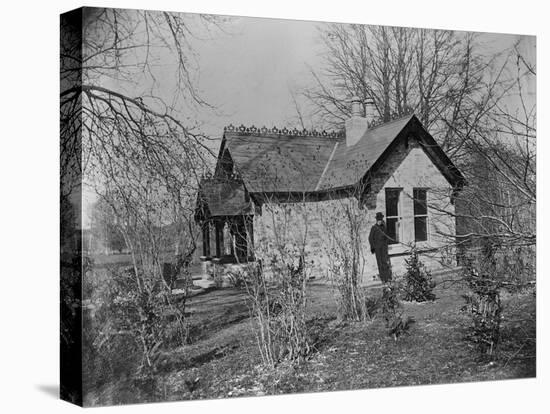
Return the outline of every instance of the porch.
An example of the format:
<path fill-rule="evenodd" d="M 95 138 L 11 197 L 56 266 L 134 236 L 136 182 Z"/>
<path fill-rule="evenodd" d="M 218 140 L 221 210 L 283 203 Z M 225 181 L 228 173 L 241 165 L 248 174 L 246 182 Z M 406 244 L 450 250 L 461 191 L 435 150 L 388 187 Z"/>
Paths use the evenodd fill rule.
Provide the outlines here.
<path fill-rule="evenodd" d="M 254 206 L 248 194 L 241 181 L 234 178 L 211 178 L 202 180 L 200 184 L 195 213 L 195 220 L 201 227 L 202 254 L 200 258 L 202 265 L 202 273 L 204 278 L 208 278 L 212 266 L 217 265 L 243 264 L 254 260 Z"/>

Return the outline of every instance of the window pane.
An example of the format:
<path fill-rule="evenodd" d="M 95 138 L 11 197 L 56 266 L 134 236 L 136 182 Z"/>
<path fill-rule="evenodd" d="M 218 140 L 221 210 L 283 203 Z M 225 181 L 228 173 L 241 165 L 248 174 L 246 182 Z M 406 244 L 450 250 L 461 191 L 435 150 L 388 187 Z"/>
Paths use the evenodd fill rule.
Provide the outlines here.
<path fill-rule="evenodd" d="M 427 221 L 426 217 L 415 217 L 414 221 L 415 225 L 415 241 L 426 241 L 427 239 Z"/>
<path fill-rule="evenodd" d="M 385 189 L 386 203 L 386 217 L 394 216 L 398 216 L 398 205 L 399 195 L 400 189 Z"/>
<path fill-rule="evenodd" d="M 393 244 L 397 243 L 398 239 L 398 219 L 396 218 L 387 218 L 386 222 L 386 226 L 387 234 L 388 235 L 390 239 L 388 242 L 389 244 Z"/>
<path fill-rule="evenodd" d="M 423 215 L 427 214 L 427 193 L 425 189 L 413 189 L 414 209 L 414 215 Z"/>

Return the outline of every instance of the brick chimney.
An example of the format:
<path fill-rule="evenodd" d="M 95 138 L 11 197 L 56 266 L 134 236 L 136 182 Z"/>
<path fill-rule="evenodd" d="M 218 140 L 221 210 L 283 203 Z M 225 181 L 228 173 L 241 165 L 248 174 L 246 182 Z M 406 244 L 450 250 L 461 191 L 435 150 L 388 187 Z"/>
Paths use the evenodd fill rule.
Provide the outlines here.
<path fill-rule="evenodd" d="M 357 96 L 351 97 L 351 114 L 350 118 L 345 121 L 346 143 L 348 147 L 355 145 L 368 129 L 368 125 L 369 121 L 365 116 L 365 115 L 361 99 Z"/>

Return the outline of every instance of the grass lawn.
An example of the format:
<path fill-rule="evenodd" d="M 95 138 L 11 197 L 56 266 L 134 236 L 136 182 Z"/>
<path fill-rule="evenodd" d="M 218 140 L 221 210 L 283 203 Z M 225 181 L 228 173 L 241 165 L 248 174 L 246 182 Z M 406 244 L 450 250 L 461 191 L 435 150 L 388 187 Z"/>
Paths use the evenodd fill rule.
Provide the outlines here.
<path fill-rule="evenodd" d="M 163 373 L 159 381 L 161 390 L 160 395 L 145 400 L 177 400 L 355 389 L 396 386 L 493 380 L 534 377 L 536 373 L 536 348 L 535 297 L 532 292 L 502 295 L 504 306 L 501 345 L 494 361 L 481 360 L 472 343 L 465 340 L 468 318 L 459 310 L 464 303 L 459 286 L 440 283 L 436 289 L 437 300 L 430 303 L 403 303 L 405 315 L 413 316 L 416 321 L 407 336 L 400 337 L 397 342 L 387 335 L 381 316 L 365 323 L 341 323 L 336 318 L 336 293 L 328 285 L 317 282 L 309 285 L 308 324 L 317 349 L 308 360 L 298 365 L 283 363 L 273 369 L 267 369 L 262 366 L 244 292 L 236 289 L 217 290 L 191 298 L 189 308 L 191 315 L 191 344 L 165 353 Z M 128 393 L 129 401 L 124 401 L 124 393 L 118 393 L 118 399 L 109 403 L 135 402 L 135 393 Z M 95 395 L 102 405 L 106 403 L 105 395 Z M 380 294 L 373 290 L 371 294 Z"/>

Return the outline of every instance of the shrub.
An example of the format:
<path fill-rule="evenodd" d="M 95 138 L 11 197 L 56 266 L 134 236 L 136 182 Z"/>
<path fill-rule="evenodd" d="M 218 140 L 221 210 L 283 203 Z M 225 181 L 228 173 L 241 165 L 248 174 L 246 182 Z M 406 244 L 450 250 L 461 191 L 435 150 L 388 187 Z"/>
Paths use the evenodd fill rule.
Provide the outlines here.
<path fill-rule="evenodd" d="M 399 286 L 394 282 L 390 282 L 383 286 L 379 305 L 380 311 L 385 321 L 385 325 L 387 329 L 387 334 L 392 337 L 393 337 L 396 342 L 400 336 L 408 332 L 415 320 L 409 316 L 404 318 L 402 307 L 398 299 Z"/>
<path fill-rule="evenodd" d="M 178 307 L 185 305 L 173 302 L 170 291 L 162 277 L 147 277 L 142 274 L 136 275 L 134 268 L 111 268 L 103 278 L 95 277 L 91 301 L 93 308 L 85 314 L 86 329 L 83 344 L 85 348 L 85 380 L 91 388 L 99 386 L 103 383 L 121 381 L 125 378 L 132 380 L 134 384 L 147 394 L 153 389 L 161 361 L 162 349 L 169 343 L 183 344 L 186 340 L 187 331 L 184 319 L 184 311 Z"/>
<path fill-rule="evenodd" d="M 379 298 L 365 295 L 365 311 L 367 316 L 371 319 L 375 318 L 374 317 L 380 309 L 381 304 L 381 300 Z"/>
<path fill-rule="evenodd" d="M 299 256 L 295 262 L 288 261 L 273 263 L 271 267 L 273 283 L 269 286 L 261 263 L 247 266 L 247 276 L 243 278 L 251 305 L 251 313 L 256 323 L 255 333 L 262 359 L 265 365 L 273 367 L 285 359 L 293 361 L 304 359 L 312 350 L 308 334 L 305 317 L 306 291 L 306 275 L 303 256 Z"/>
<path fill-rule="evenodd" d="M 245 270 L 240 269 L 238 270 L 234 270 L 227 273 L 226 276 L 230 285 L 231 286 L 239 289 L 243 289 L 247 287 L 246 286 L 247 280 L 246 280 L 248 272 Z"/>
<path fill-rule="evenodd" d="M 432 279 L 431 275 L 419 258 L 418 252 L 415 246 L 411 250 L 409 258 L 405 259 L 407 266 L 407 271 L 404 277 L 405 281 L 404 292 L 404 301 L 414 301 L 418 302 L 431 301 L 435 300 L 435 294 L 432 292 L 435 287 L 435 283 Z"/>
<path fill-rule="evenodd" d="M 331 267 L 331 276 L 333 284 L 336 288 L 339 294 L 338 299 L 338 312 L 339 316 L 342 320 L 355 321 L 361 321 L 366 319 L 369 315 L 366 307 L 367 303 L 367 299 L 360 285 L 360 278 L 356 267 L 348 257 L 340 257 L 341 261 L 335 261 Z"/>
<path fill-rule="evenodd" d="M 361 287 L 362 276 L 365 268 L 365 258 L 363 248 L 364 244 L 363 235 L 366 231 L 365 213 L 353 203 L 342 203 L 340 207 L 343 213 L 341 217 L 337 218 L 332 214 L 325 218 L 325 225 L 328 232 L 328 254 L 332 279 L 339 293 L 338 308 L 340 317 L 344 320 L 363 321 L 369 318 L 366 306 L 366 299 L 364 291 Z"/>
<path fill-rule="evenodd" d="M 261 219 L 256 227 L 259 235 L 254 241 L 254 255 L 258 263 L 248 266 L 250 270 L 244 278 L 251 306 L 252 318 L 256 323 L 254 329 L 263 362 L 267 367 L 273 367 L 284 359 L 294 362 L 305 359 L 312 351 L 312 342 L 308 334 L 305 312 L 307 297 L 307 282 L 313 262 L 309 260 L 311 252 L 308 247 L 309 209 L 306 203 L 298 203 L 291 205 L 275 203 L 264 207 Z"/>
<path fill-rule="evenodd" d="M 390 326 L 391 321 L 400 315 L 401 305 L 399 302 L 397 293 L 398 289 L 396 285 L 392 282 L 391 282 L 383 286 L 382 290 L 382 294 L 379 307 L 381 313 L 386 323 L 386 327 Z"/>

